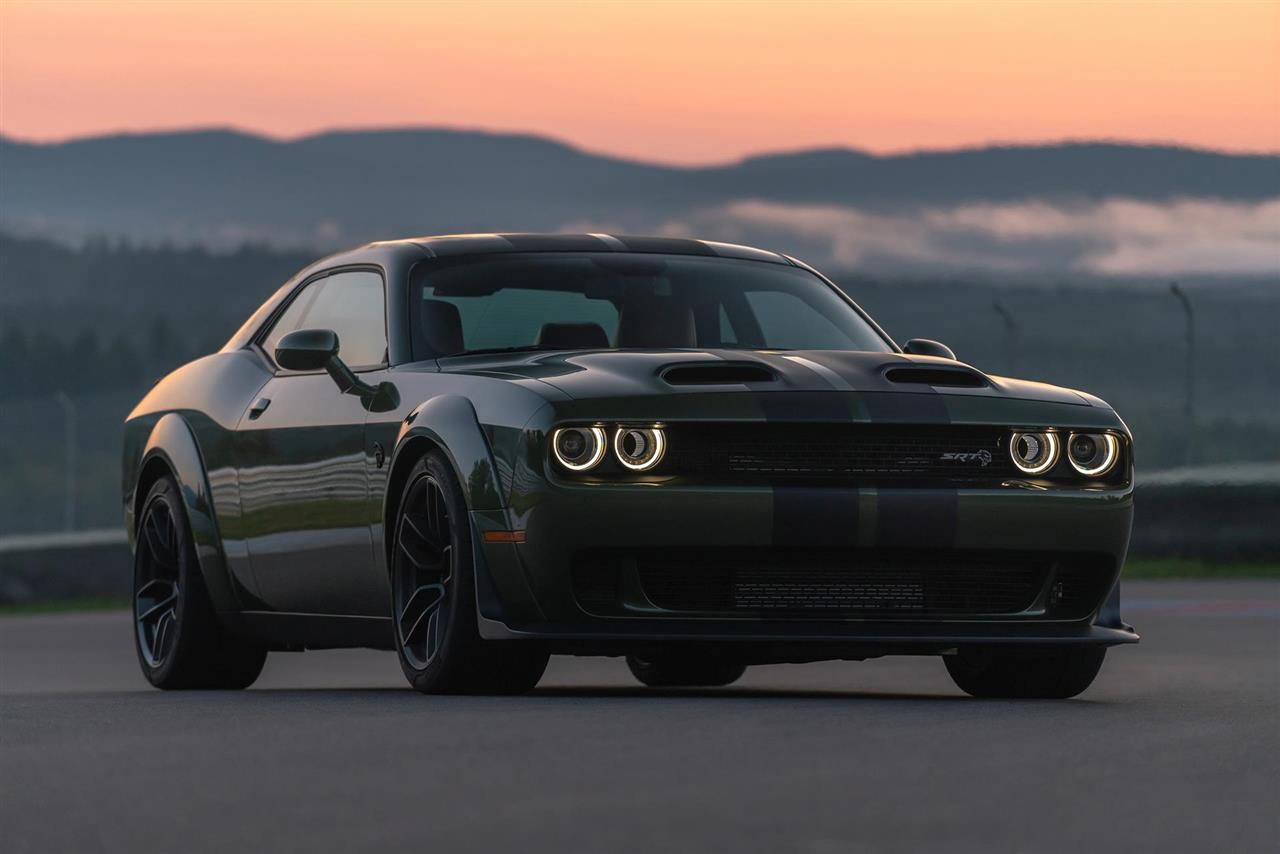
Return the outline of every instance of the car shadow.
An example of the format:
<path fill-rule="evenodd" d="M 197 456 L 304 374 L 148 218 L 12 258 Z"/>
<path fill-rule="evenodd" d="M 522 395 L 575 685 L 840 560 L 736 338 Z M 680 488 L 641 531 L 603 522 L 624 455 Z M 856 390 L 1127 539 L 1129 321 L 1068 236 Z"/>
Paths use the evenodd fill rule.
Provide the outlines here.
<path fill-rule="evenodd" d="M 465 705 L 502 708 L 525 705 L 549 706 L 588 702 L 619 704 L 710 702 L 728 704 L 793 703 L 858 705 L 868 703 L 935 706 L 945 705 L 1000 708 L 1008 707 L 1098 709 L 1113 706 L 1110 701 L 1085 697 L 1066 699 L 1030 699 L 1018 698 L 982 699 L 960 694 L 796 688 L 658 688 L 619 686 L 555 686 L 539 688 L 521 695 L 467 694 L 443 695 L 420 695 L 407 686 L 402 688 L 338 688 L 312 687 L 251 689 L 247 694 L 287 701 L 314 702 L 327 697 L 337 700 L 387 700 L 398 695 L 407 702 L 424 703 L 426 708 L 442 705 Z M 222 692 L 227 697 L 235 692 Z"/>

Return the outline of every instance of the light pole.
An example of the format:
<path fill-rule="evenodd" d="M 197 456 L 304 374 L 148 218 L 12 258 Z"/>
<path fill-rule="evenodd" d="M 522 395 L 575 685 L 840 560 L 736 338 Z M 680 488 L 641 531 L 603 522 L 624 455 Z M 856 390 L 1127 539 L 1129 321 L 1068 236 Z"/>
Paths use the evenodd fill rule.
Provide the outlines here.
<path fill-rule="evenodd" d="M 1014 317 L 1002 298 L 996 298 L 993 302 L 993 308 L 1002 319 L 1006 332 L 1006 352 L 1008 371 L 1011 376 L 1017 374 L 1018 338 L 1018 328 Z"/>
<path fill-rule="evenodd" d="M 59 391 L 53 396 L 63 411 L 65 432 L 64 462 L 65 488 L 63 522 L 64 530 L 71 531 L 75 528 L 77 435 L 76 426 L 76 407 L 73 400 L 63 391 Z"/>
<path fill-rule="evenodd" d="M 1195 419 L 1194 396 L 1195 334 L 1194 309 L 1188 295 L 1177 281 L 1170 283 L 1170 292 L 1178 299 L 1185 313 L 1185 356 L 1184 425 L 1185 433 L 1184 464 L 1190 464 L 1194 447 Z"/>

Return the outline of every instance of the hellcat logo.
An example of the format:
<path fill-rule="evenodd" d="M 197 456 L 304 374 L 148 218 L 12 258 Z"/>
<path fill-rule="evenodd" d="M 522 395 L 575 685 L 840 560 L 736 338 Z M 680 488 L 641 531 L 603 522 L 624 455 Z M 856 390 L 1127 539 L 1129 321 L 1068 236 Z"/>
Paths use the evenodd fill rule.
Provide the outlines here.
<path fill-rule="evenodd" d="M 940 460 L 944 461 L 961 462 L 976 462 L 985 467 L 989 465 L 992 460 L 992 456 L 990 452 L 986 450 L 980 450 L 975 452 L 946 452 L 941 455 Z"/>

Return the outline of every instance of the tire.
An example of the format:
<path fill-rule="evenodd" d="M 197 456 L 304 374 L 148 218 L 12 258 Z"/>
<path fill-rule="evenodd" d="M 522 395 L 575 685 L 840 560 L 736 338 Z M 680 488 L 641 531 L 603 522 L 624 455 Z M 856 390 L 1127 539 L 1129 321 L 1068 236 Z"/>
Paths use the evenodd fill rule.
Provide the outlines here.
<path fill-rule="evenodd" d="M 179 490 L 170 476 L 158 479 L 148 491 L 138 523 L 135 552 L 133 610 L 135 647 L 143 674 L 153 686 L 163 689 L 242 689 L 251 685 L 262 672 L 267 650 L 230 636 L 219 623 L 197 561 L 194 541 Z"/>
<path fill-rule="evenodd" d="M 1092 684 L 1102 665 L 1106 651 L 1104 647 L 1060 648 L 1042 649 L 988 650 L 960 650 L 959 654 L 944 656 L 946 667 L 956 685 L 971 696 L 983 698 L 1066 699 L 1080 694 Z"/>
<path fill-rule="evenodd" d="M 627 664 L 635 678 L 648 687 L 715 687 L 726 686 L 736 681 L 745 673 L 746 665 L 729 661 L 699 657 L 690 657 L 668 654 L 649 658 L 644 658 L 632 655 L 626 658 Z"/>
<path fill-rule="evenodd" d="M 483 641 L 478 633 L 471 528 L 463 491 L 447 459 L 439 451 L 427 454 L 415 464 L 406 481 L 395 526 L 391 567 L 392 607 L 396 651 L 406 678 L 417 691 L 430 694 L 459 693 L 519 694 L 534 688 L 544 672 L 550 657 L 542 646 L 532 641 Z"/>

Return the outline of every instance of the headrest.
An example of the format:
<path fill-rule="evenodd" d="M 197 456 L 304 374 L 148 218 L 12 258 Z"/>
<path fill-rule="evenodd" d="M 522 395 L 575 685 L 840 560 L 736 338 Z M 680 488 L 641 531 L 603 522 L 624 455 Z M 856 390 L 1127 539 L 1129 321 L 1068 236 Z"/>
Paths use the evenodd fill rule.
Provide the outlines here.
<path fill-rule="evenodd" d="M 696 337 L 694 315 L 691 306 L 665 298 L 656 298 L 628 302 L 623 305 L 619 318 L 618 346 L 624 348 L 696 348 Z"/>
<path fill-rule="evenodd" d="M 610 346 L 607 334 L 601 326 L 592 322 L 574 323 L 543 323 L 536 342 L 538 346 L 557 349 L 606 349 Z"/>
<path fill-rule="evenodd" d="M 422 303 L 422 331 L 428 348 L 433 355 L 442 356 L 460 353 L 465 349 L 461 319 L 458 308 L 453 304 L 439 300 L 425 299 Z"/>

